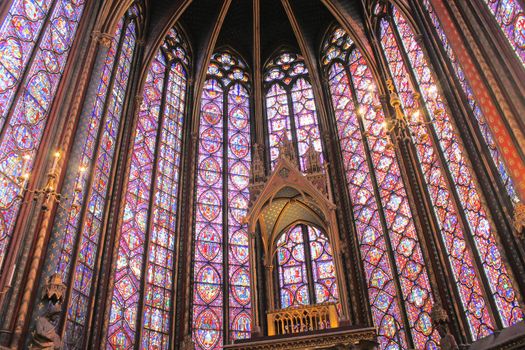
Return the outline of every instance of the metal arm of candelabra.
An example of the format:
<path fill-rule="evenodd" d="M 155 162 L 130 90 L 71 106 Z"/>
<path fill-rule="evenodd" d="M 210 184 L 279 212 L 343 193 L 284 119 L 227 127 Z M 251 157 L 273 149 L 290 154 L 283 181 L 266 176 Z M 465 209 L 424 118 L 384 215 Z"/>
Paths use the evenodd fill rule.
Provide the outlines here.
<path fill-rule="evenodd" d="M 400 98 L 396 91 L 393 83 L 391 79 L 387 80 L 387 85 L 390 95 L 390 104 L 394 111 L 394 115 L 392 119 L 387 119 L 384 121 L 383 126 L 385 133 L 379 136 L 375 135 L 371 135 L 368 131 L 363 132 L 365 137 L 375 139 L 384 139 L 386 135 L 397 140 L 406 142 L 410 141 L 411 137 L 415 135 L 410 129 L 411 126 L 419 127 L 433 124 L 438 116 L 442 115 L 444 111 L 440 109 L 434 111 L 434 115 L 435 117 L 428 121 L 424 121 L 420 119 L 420 109 L 419 107 L 421 96 L 418 92 L 413 92 L 414 103 L 415 101 L 414 109 L 416 110 L 413 116 L 416 120 L 409 121 L 405 113 L 402 108 L 402 103 Z M 394 146 L 391 141 L 389 138 L 387 147 L 392 148 Z M 363 114 L 360 116 L 364 118 Z M 381 108 L 379 105 L 377 108 Z"/>
<path fill-rule="evenodd" d="M 46 183 L 41 188 L 33 189 L 29 189 L 29 182 L 30 174 L 27 170 L 31 157 L 27 154 L 22 157 L 23 161 L 21 175 L 15 178 L 12 176 L 3 172 L 0 173 L 8 180 L 18 184 L 20 189 L 16 199 L 23 200 L 26 193 L 30 193 L 34 194 L 33 201 L 37 201 L 38 199 L 42 199 L 42 209 L 47 210 L 51 199 L 61 207 L 62 200 L 69 198 L 56 191 L 57 185 L 58 171 L 57 165 L 61 155 L 61 151 L 58 151 L 53 154 L 53 163 L 51 168 L 47 175 Z"/>

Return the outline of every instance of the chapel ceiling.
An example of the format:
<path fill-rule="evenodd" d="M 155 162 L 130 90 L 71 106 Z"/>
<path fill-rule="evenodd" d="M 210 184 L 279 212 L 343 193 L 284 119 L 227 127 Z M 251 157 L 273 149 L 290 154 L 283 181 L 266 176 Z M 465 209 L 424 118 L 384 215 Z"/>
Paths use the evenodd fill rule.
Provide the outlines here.
<path fill-rule="evenodd" d="M 251 68 L 253 64 L 254 41 L 253 25 L 254 21 L 253 0 L 233 0 L 222 22 L 218 22 L 219 14 L 225 0 L 192 0 L 188 5 L 188 0 L 151 0 L 151 13 L 146 50 L 155 50 L 150 43 L 156 42 L 158 37 L 178 13 L 182 12 L 179 22 L 190 39 L 194 56 L 199 57 L 205 50 L 214 27 L 219 27 L 220 31 L 215 46 L 216 48 L 226 46 L 230 47 L 244 57 Z M 290 15 L 296 23 L 305 45 L 313 52 L 318 52 L 325 32 L 335 20 L 325 3 L 340 7 L 345 16 L 352 16 L 352 21 L 362 28 L 362 6 L 360 1 L 322 0 L 260 0 L 260 36 L 261 44 L 260 51 L 262 65 L 266 62 L 276 50 L 288 47 L 300 53 L 300 46 L 290 20 Z M 285 10 L 285 3 L 289 3 L 289 12 Z"/>

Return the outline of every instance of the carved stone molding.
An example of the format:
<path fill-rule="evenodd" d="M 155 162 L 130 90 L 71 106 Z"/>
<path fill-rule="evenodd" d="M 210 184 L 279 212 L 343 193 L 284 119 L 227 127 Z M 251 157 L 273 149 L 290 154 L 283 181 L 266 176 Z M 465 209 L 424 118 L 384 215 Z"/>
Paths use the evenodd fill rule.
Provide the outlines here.
<path fill-rule="evenodd" d="M 514 217 L 514 224 L 516 238 L 523 239 L 525 238 L 525 204 L 524 204 L 520 202 L 515 206 Z"/>
<path fill-rule="evenodd" d="M 113 35 L 107 33 L 103 33 L 99 31 L 93 31 L 92 33 L 92 37 L 95 41 L 108 48 L 110 47 L 114 37 Z"/>

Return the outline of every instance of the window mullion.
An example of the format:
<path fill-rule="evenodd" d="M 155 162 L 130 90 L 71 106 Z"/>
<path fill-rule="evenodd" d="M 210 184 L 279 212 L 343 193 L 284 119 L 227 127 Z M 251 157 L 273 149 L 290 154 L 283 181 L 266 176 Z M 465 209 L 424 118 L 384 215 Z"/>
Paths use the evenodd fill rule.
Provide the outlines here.
<path fill-rule="evenodd" d="M 149 237 L 150 236 L 153 223 L 153 211 L 155 204 L 156 191 L 159 180 L 157 176 L 158 168 L 159 154 L 162 141 L 162 133 L 164 122 L 166 118 L 165 112 L 166 100 L 166 91 L 168 87 L 172 62 L 167 61 L 165 65 L 164 79 L 163 83 L 161 104 L 159 110 L 159 121 L 156 133 L 155 151 L 153 161 L 152 178 L 153 180 L 151 185 L 150 192 L 147 215 L 147 221 L 145 229 L 143 260 L 142 263 L 142 272 L 140 282 L 141 286 L 139 292 L 137 311 L 137 324 L 138 329 L 135 330 L 135 335 L 134 344 L 141 344 L 141 341 L 144 327 L 143 326 L 143 311 L 145 292 L 147 281 L 147 269 L 149 262 L 149 252 L 151 244 Z M 167 60 L 166 56 L 164 59 Z"/>
<path fill-rule="evenodd" d="M 223 323 L 223 343 L 228 345 L 229 341 L 229 270 L 229 253 L 229 237 L 228 216 L 229 208 L 228 169 L 228 148 L 229 144 L 228 139 L 228 115 L 229 105 L 228 103 L 230 87 L 223 87 L 223 107 L 222 111 L 223 135 L 223 166 L 222 170 L 223 196 L 222 226 L 223 240 L 223 274 L 222 278 L 223 286 Z"/>
<path fill-rule="evenodd" d="M 305 261 L 307 274 L 308 285 L 308 289 L 310 296 L 309 300 L 311 305 L 313 305 L 317 303 L 315 291 L 314 281 L 313 274 L 313 266 L 310 248 L 310 243 L 311 243 L 309 239 L 308 228 L 305 224 L 300 224 L 302 233 L 303 241 L 302 243 L 305 257 Z"/>

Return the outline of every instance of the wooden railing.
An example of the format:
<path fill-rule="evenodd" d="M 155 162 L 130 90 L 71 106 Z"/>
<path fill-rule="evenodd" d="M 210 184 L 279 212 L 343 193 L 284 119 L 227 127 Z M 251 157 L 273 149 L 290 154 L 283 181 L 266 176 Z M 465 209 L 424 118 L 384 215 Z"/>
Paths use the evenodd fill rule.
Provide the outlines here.
<path fill-rule="evenodd" d="M 339 327 L 337 308 L 335 303 L 323 303 L 325 304 L 312 305 L 296 306 L 270 312 L 267 313 L 268 323 L 268 336 L 299 333 Z"/>

